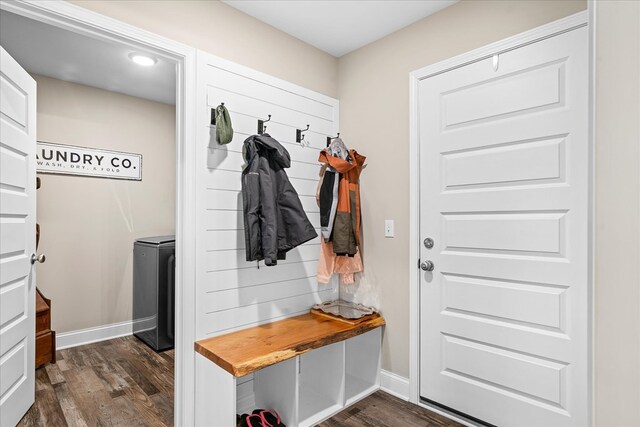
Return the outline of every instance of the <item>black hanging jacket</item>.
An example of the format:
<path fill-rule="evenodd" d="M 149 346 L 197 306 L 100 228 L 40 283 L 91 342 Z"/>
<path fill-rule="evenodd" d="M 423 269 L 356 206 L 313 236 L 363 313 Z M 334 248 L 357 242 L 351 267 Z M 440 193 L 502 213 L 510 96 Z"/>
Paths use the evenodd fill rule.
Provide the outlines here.
<path fill-rule="evenodd" d="M 286 252 L 316 237 L 317 233 L 305 213 L 297 193 L 290 182 L 284 169 L 290 167 L 290 155 L 280 143 L 267 134 L 249 136 L 245 141 L 243 148 L 244 159 L 247 164 L 242 173 L 242 188 L 246 253 L 246 261 L 263 260 L 267 266 L 276 265 L 278 259 L 284 260 Z"/>

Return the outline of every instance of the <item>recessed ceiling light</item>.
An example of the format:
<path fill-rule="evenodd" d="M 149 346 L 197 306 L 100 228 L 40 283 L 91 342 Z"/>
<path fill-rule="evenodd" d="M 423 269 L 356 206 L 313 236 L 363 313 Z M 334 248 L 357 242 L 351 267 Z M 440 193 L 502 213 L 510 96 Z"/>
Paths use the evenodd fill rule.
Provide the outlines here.
<path fill-rule="evenodd" d="M 135 52 L 129 54 L 129 58 L 134 62 L 139 65 L 144 66 L 151 66 L 156 64 L 157 63 L 157 59 L 149 55 L 141 53 Z"/>

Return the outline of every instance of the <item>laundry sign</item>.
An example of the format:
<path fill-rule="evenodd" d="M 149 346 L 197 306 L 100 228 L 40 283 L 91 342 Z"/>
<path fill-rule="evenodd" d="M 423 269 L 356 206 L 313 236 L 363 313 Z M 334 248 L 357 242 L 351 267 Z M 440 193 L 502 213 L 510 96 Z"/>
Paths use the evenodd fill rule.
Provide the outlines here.
<path fill-rule="evenodd" d="M 142 155 L 138 154 L 66 145 L 37 141 L 36 162 L 37 173 L 44 173 L 78 175 L 118 179 L 135 180 L 142 181 Z"/>

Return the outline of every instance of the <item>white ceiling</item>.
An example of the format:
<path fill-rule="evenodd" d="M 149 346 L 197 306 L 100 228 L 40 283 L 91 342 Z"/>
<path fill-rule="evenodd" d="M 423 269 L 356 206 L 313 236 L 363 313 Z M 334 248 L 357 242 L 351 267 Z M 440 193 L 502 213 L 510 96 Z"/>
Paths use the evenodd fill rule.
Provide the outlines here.
<path fill-rule="evenodd" d="M 128 46 L 87 37 L 1 10 L 0 15 L 0 43 L 28 72 L 138 97 L 168 104 L 175 104 L 176 80 L 175 64 L 160 57 L 156 66 L 142 67 L 133 63 L 128 56 L 133 50 Z M 303 41 L 338 57 L 378 39 L 453 4 L 456 0 L 274 0 L 224 0 L 224 2 Z"/>
<path fill-rule="evenodd" d="M 95 87 L 168 104 L 175 104 L 176 82 L 176 68 L 174 63 L 160 58 L 154 66 L 142 67 L 132 62 L 128 56 L 134 50 L 128 46 L 99 40 L 84 36 L 4 11 L 0 11 L 0 45 L 29 72 L 67 81 Z"/>
<path fill-rule="evenodd" d="M 457 2 L 456 0 L 299 0 L 222 0 L 227 4 L 328 53 L 334 56 L 339 57 L 396 31 Z"/>

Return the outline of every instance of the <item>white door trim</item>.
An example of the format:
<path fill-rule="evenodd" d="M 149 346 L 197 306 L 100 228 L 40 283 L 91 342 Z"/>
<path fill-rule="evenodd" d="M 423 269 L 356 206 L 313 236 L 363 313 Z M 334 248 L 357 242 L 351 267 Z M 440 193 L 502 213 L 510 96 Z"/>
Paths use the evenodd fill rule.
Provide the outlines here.
<path fill-rule="evenodd" d="M 420 277 L 418 265 L 420 243 L 420 190 L 419 113 L 418 86 L 420 81 L 429 77 L 511 50 L 581 27 L 588 25 L 589 21 L 588 10 L 567 17 L 474 50 L 411 72 L 409 78 L 410 102 L 410 153 L 409 157 L 410 181 L 410 239 L 409 243 L 410 311 L 410 353 L 409 400 L 413 403 L 428 407 L 420 402 L 419 389 L 419 364 L 420 332 L 419 328 L 420 292 Z M 593 282 L 591 273 L 593 269 L 593 227 L 590 227 L 589 246 L 589 279 L 588 288 L 589 300 L 593 302 Z M 592 420 L 593 358 L 591 352 L 588 359 L 589 373 L 589 419 Z M 589 184 L 589 194 L 593 200 L 593 150 L 594 144 L 592 131 L 589 140 L 589 151 L 591 155 L 589 168 L 591 180 Z M 590 304 L 588 313 L 589 347 L 593 348 L 592 332 L 593 316 L 592 304 Z M 593 61 L 590 61 L 589 79 L 591 92 L 593 92 Z M 590 202 L 589 223 L 593 225 L 594 205 Z M 593 115 L 590 115 L 589 129 L 593 130 Z M 590 40 L 590 51 L 593 58 L 593 44 Z M 589 108 L 593 109 L 593 96 L 590 96 L 591 104 Z"/>
<path fill-rule="evenodd" d="M 195 281 L 195 144 L 195 49 L 191 47 L 63 1 L 44 2 L 32 0 L 0 1 L 0 9 L 80 34 L 104 40 L 109 40 L 152 51 L 156 55 L 177 62 L 176 126 L 176 276 L 176 343 L 174 424 L 186 426 L 194 425 L 195 360 L 193 347 L 195 327 L 195 289 L 193 285 Z"/>

